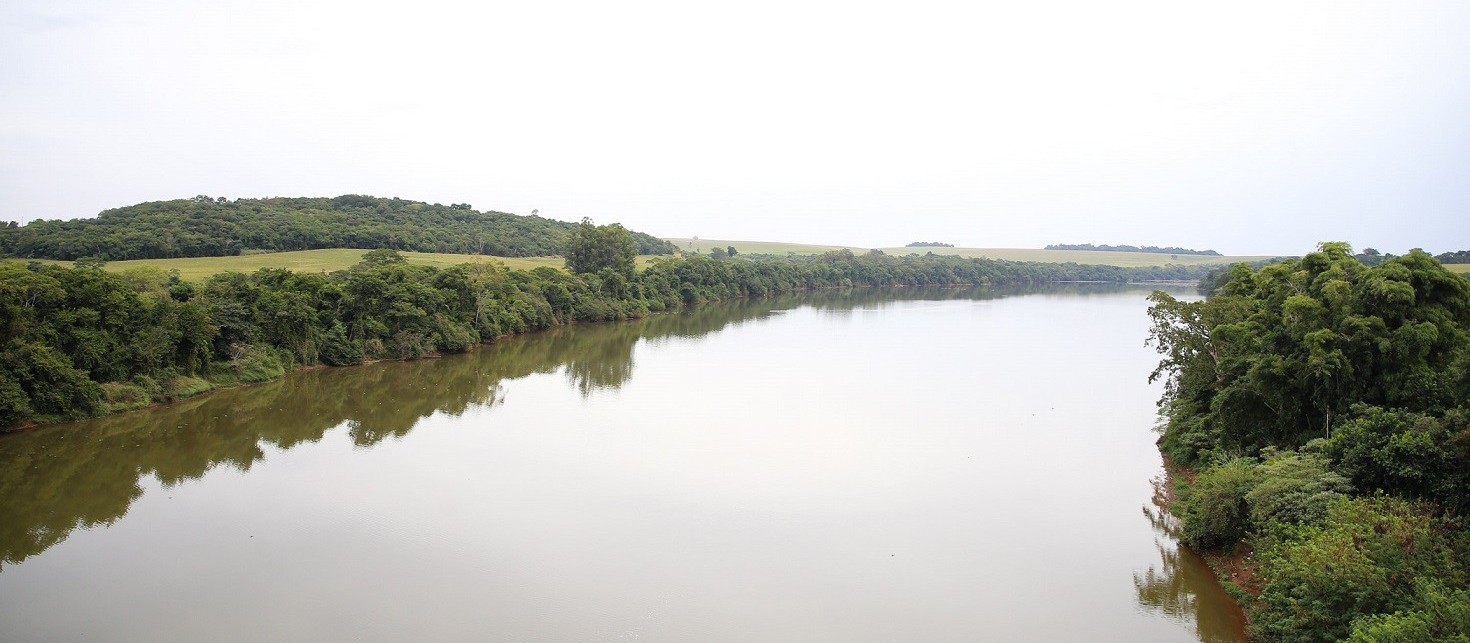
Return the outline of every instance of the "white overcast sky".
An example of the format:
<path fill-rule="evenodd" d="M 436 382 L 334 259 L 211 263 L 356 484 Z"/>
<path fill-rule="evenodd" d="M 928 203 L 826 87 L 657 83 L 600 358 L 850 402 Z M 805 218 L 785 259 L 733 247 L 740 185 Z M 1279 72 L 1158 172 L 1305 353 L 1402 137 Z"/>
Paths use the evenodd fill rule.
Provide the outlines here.
<path fill-rule="evenodd" d="M 554 2 L 328 2 L 256 0 L 130 2 L 5 0 L 0 5 L 0 219 L 72 218 L 123 205 L 204 194 L 225 197 L 379 195 L 574 220 L 586 216 L 659 235 L 881 246 L 924 240 L 984 247 L 1039 247 L 1048 243 L 1128 243 L 1213 248 L 1229 254 L 1300 254 L 1329 239 L 1390 251 L 1470 249 L 1470 2 L 1094 2 Z"/>

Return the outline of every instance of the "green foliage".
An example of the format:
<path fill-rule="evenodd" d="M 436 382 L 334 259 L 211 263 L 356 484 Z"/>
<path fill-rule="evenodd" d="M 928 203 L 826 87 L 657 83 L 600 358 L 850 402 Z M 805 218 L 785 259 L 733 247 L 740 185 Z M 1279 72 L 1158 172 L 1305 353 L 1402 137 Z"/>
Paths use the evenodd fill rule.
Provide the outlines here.
<path fill-rule="evenodd" d="M 322 339 L 322 347 L 319 354 L 324 364 L 335 366 L 344 366 L 362 363 L 364 356 L 364 347 L 358 342 L 353 341 L 348 337 L 346 327 L 341 320 L 332 320 L 332 326 L 324 332 Z"/>
<path fill-rule="evenodd" d="M 1426 583 L 1414 609 L 1363 617 L 1355 621 L 1347 641 L 1351 643 L 1417 643 L 1428 642 L 1451 643 L 1470 643 L 1470 591 L 1447 589 L 1436 583 Z"/>
<path fill-rule="evenodd" d="M 635 242 L 632 235 L 618 223 L 596 226 L 590 219 L 584 218 L 579 226 L 568 237 L 565 250 L 566 268 L 574 273 L 593 273 L 607 269 L 632 278 L 634 270 L 634 260 L 637 254 Z"/>
<path fill-rule="evenodd" d="M 104 211 L 94 218 L 63 221 L 38 220 L 21 227 L 0 227 L 0 255 L 30 258 L 115 260 L 223 256 L 262 251 L 272 252 L 329 248 L 375 248 L 430 252 L 525 257 L 558 254 L 575 225 L 539 217 L 475 211 L 464 204 L 445 205 L 346 194 L 338 198 L 188 199 L 146 203 Z M 642 233 L 632 234 L 639 254 L 672 254 L 674 245 Z"/>
<path fill-rule="evenodd" d="M 153 387 L 142 385 L 138 383 L 108 382 L 101 385 L 103 392 L 107 412 L 112 412 L 142 408 L 152 403 L 153 397 Z"/>
<path fill-rule="evenodd" d="M 1462 572 L 1455 566 L 1456 532 L 1431 517 L 1422 507 L 1387 497 L 1344 499 L 1332 504 L 1324 525 L 1304 527 L 1257 552 L 1266 581 L 1259 599 L 1259 606 L 1250 613 L 1254 635 L 1269 641 L 1335 641 L 1346 637 L 1353 621 L 1359 617 L 1411 609 L 1420 602 L 1420 592 L 1429 582 L 1463 584 Z"/>
<path fill-rule="evenodd" d="M 1470 330 L 1470 284 L 1419 250 L 1398 258 L 1365 252 L 1374 265 L 1364 265 L 1345 243 L 1323 243 L 1318 252 L 1255 269 L 1241 265 L 1207 278 L 1210 299 L 1190 302 L 1155 293 L 1150 340 L 1164 357 L 1152 377 L 1166 380 L 1161 406 L 1167 420 L 1159 446 L 1178 462 L 1204 467 L 1195 483 L 1186 487 L 1178 504 L 1184 538 L 1198 547 L 1228 548 L 1243 540 L 1254 543 L 1265 585 L 1250 607 L 1255 638 L 1270 641 L 1333 641 L 1352 634 L 1355 640 L 1454 640 L 1465 636 L 1465 548 L 1458 522 L 1470 505 Z"/>
<path fill-rule="evenodd" d="M 1242 540 L 1252 529 L 1247 495 L 1260 483 L 1260 475 L 1252 459 L 1235 459 L 1201 473 L 1194 482 L 1182 487 L 1180 501 L 1176 511 L 1183 521 L 1181 539 L 1192 546 L 1202 548 L 1217 548 Z"/>
<path fill-rule="evenodd" d="M 257 383 L 277 379 L 283 375 L 285 369 L 278 354 L 269 346 L 236 344 L 231 347 L 232 358 L 217 368 L 225 381 L 248 383 Z"/>
<path fill-rule="evenodd" d="M 1462 409 L 1452 409 L 1440 417 L 1398 409 L 1359 405 L 1353 409 L 1353 419 L 1342 424 L 1329 444 L 1328 451 L 1336 465 L 1363 492 L 1383 491 L 1401 495 L 1435 500 L 1451 510 L 1461 514 L 1470 508 L 1470 413 Z"/>
<path fill-rule="evenodd" d="M 97 414 L 103 410 L 104 396 L 100 385 L 88 378 L 86 373 L 71 366 L 70 362 L 64 354 L 46 345 L 16 342 L 0 351 L 0 360 L 4 363 L 6 372 L 0 379 L 0 395 L 4 395 L 5 408 L 0 408 L 0 417 L 7 417 L 14 421 L 29 419 L 49 420 L 58 419 L 73 419 Z"/>
<path fill-rule="evenodd" d="M 1278 452 L 1268 448 L 1264 463 L 1251 458 L 1239 458 L 1205 469 L 1191 482 L 1180 485 L 1180 497 L 1174 512 L 1182 519 L 1181 540 L 1201 550 L 1226 548 L 1257 534 L 1286 526 L 1319 524 L 1333 504 L 1346 496 L 1353 488 L 1346 478 L 1331 469 L 1327 457 L 1314 453 Z"/>
<path fill-rule="evenodd" d="M 1166 378 L 1165 402 L 1170 412 L 1164 440 L 1166 448 L 1183 463 L 1194 463 L 1213 449 L 1225 454 L 1248 455 L 1268 445 L 1295 449 L 1315 437 L 1330 437 L 1334 423 L 1343 421 L 1353 403 L 1365 403 L 1435 414 L 1460 404 L 1468 393 L 1462 367 L 1470 353 L 1470 281 L 1447 271 L 1426 254 L 1417 251 L 1370 268 L 1356 261 L 1345 244 L 1323 243 L 1321 251 L 1254 270 L 1237 265 L 1209 300 L 1185 303 L 1162 293 L 1154 294 L 1152 343 L 1166 356 L 1153 376 Z"/>
<path fill-rule="evenodd" d="M 1272 455 L 1256 468 L 1259 482 L 1244 496 L 1250 512 L 1250 523 L 1258 530 L 1280 525 L 1318 524 L 1326 517 L 1331 506 L 1353 490 L 1347 478 L 1330 468 L 1330 460 L 1318 454 L 1285 452 Z"/>

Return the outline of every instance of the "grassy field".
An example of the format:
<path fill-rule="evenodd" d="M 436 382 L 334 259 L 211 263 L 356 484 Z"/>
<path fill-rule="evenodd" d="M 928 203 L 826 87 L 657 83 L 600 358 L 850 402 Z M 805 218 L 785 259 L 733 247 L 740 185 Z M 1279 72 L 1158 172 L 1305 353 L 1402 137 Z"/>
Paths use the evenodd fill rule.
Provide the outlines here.
<path fill-rule="evenodd" d="M 346 269 L 358 262 L 367 249 L 327 249 L 224 257 L 137 260 L 109 262 L 105 268 L 111 271 L 124 271 L 132 268 L 150 266 L 165 270 L 177 269 L 184 280 L 199 282 L 216 273 L 227 271 L 252 272 L 263 267 L 287 268 L 294 271 L 329 272 Z M 911 252 L 1024 261 L 1053 262 L 1071 262 L 1129 267 L 1174 264 L 1214 264 L 1258 260 L 1266 257 L 1243 256 L 1217 257 L 1178 255 L 1177 259 L 1164 254 L 1094 251 L 1074 251 L 994 248 L 900 248 L 880 248 L 890 255 L 901 256 Z M 681 249 L 707 253 L 711 248 L 732 246 L 743 254 L 808 255 L 843 249 L 845 247 L 767 242 L 670 238 Z M 463 263 L 497 261 L 511 268 L 526 269 L 546 266 L 561 269 L 564 260 L 557 256 L 521 258 L 435 253 L 403 252 L 409 263 L 442 267 Z M 1470 264 L 1446 264 L 1449 270 L 1470 276 Z M 639 256 L 637 266 L 645 266 L 653 257 Z M 40 260 L 44 263 L 71 265 L 71 262 Z M 856 253 L 867 252 L 866 248 L 849 248 Z"/>
<path fill-rule="evenodd" d="M 1231 263 L 1269 258 L 1252 256 L 1224 257 L 1100 251 L 1078 251 L 996 248 L 893 247 L 879 249 L 888 254 L 898 256 L 914 253 L 921 254 L 931 252 L 941 255 L 951 255 L 1020 261 L 1109 265 L 1126 267 L 1157 266 L 1172 264 L 1193 265 Z M 682 250 L 706 253 L 713 248 L 734 247 L 740 254 L 762 253 L 778 255 L 795 254 L 801 255 L 816 254 L 843 249 L 845 246 L 832 246 L 728 240 L 677 238 L 665 238 Z M 846 247 L 856 253 L 867 252 L 865 248 Z"/>
<path fill-rule="evenodd" d="M 664 238 L 682 251 L 706 254 L 713 248 L 735 247 L 738 253 L 749 254 L 768 254 L 782 256 L 789 254 L 803 255 L 818 254 L 847 248 L 855 252 L 867 252 L 865 248 L 838 246 L 799 244 L 772 242 L 679 238 Z"/>
<path fill-rule="evenodd" d="M 1248 262 L 1268 258 L 1260 256 L 1227 256 L 1179 255 L 1133 252 L 1059 250 L 1002 248 L 899 248 L 880 248 L 885 253 L 896 255 L 931 252 L 940 255 L 954 255 L 1016 261 L 1089 264 L 1128 267 L 1161 266 L 1167 264 L 1198 265 L 1231 264 L 1244 261 Z"/>
<path fill-rule="evenodd" d="M 220 257 L 136 260 L 110 262 L 104 267 L 110 271 L 124 271 L 138 267 L 156 267 L 164 270 L 177 269 L 184 280 L 198 282 L 216 273 L 229 271 L 252 272 L 264 267 L 284 268 L 299 272 L 330 272 L 346 269 L 359 262 L 366 249 L 325 249 L 316 250 Z M 454 254 L 402 252 L 409 263 L 442 267 L 465 263 L 496 261 L 513 268 L 526 269 L 547 266 L 560 269 L 564 266 L 562 257 L 542 257 L 520 258 Z M 44 263 L 70 264 L 72 262 L 40 260 Z M 640 266 L 648 259 L 640 257 Z"/>

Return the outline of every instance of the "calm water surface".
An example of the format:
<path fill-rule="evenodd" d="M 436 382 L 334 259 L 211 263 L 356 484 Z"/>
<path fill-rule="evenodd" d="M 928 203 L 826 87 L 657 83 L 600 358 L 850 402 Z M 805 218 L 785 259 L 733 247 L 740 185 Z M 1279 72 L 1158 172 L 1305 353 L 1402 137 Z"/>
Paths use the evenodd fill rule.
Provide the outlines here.
<path fill-rule="evenodd" d="M 1068 289 L 1005 296 L 981 291 L 853 291 L 725 304 L 628 323 L 581 326 L 507 340 L 464 356 L 298 373 L 279 381 L 154 409 L 0 438 L 0 640 L 9 641 L 1233 641 L 1241 639 L 1240 614 L 1196 558 L 1179 549 L 1149 502 L 1161 462 L 1152 441 L 1157 388 L 1144 382 L 1157 358 L 1146 346 L 1145 289 Z"/>

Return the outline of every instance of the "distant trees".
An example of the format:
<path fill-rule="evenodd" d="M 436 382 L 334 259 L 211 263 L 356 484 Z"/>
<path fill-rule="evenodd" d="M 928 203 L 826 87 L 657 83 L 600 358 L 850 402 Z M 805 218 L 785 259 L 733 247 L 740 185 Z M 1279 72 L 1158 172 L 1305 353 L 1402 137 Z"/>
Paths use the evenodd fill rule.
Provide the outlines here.
<path fill-rule="evenodd" d="M 906 244 L 906 247 L 954 247 L 953 244 L 938 242 L 926 242 L 920 241 Z"/>
<path fill-rule="evenodd" d="M 1470 263 L 1470 250 L 1462 250 L 1453 252 L 1446 252 L 1435 256 L 1436 259 L 1445 264 L 1463 264 Z"/>
<path fill-rule="evenodd" d="M 1377 265 L 1396 256 L 1391 253 L 1383 253 L 1374 248 L 1368 247 L 1355 255 L 1358 260 L 1366 265 Z M 1443 264 L 1463 264 L 1470 263 L 1470 250 L 1459 250 L 1461 251 L 1445 252 L 1433 257 Z"/>
<path fill-rule="evenodd" d="M 632 278 L 637 251 L 633 236 L 618 223 L 596 226 L 590 218 L 584 218 L 576 229 L 568 237 L 564 254 L 567 269 L 574 273 L 594 273 L 607 269 L 628 278 Z"/>
<path fill-rule="evenodd" d="M 1045 250 L 1073 250 L 1152 253 L 1162 254 L 1214 256 L 1222 256 L 1219 252 L 1212 250 L 1198 250 L 1176 247 L 1139 246 L 1127 245 L 1096 245 L 1089 243 L 1085 244 L 1053 244 L 1045 246 Z"/>

